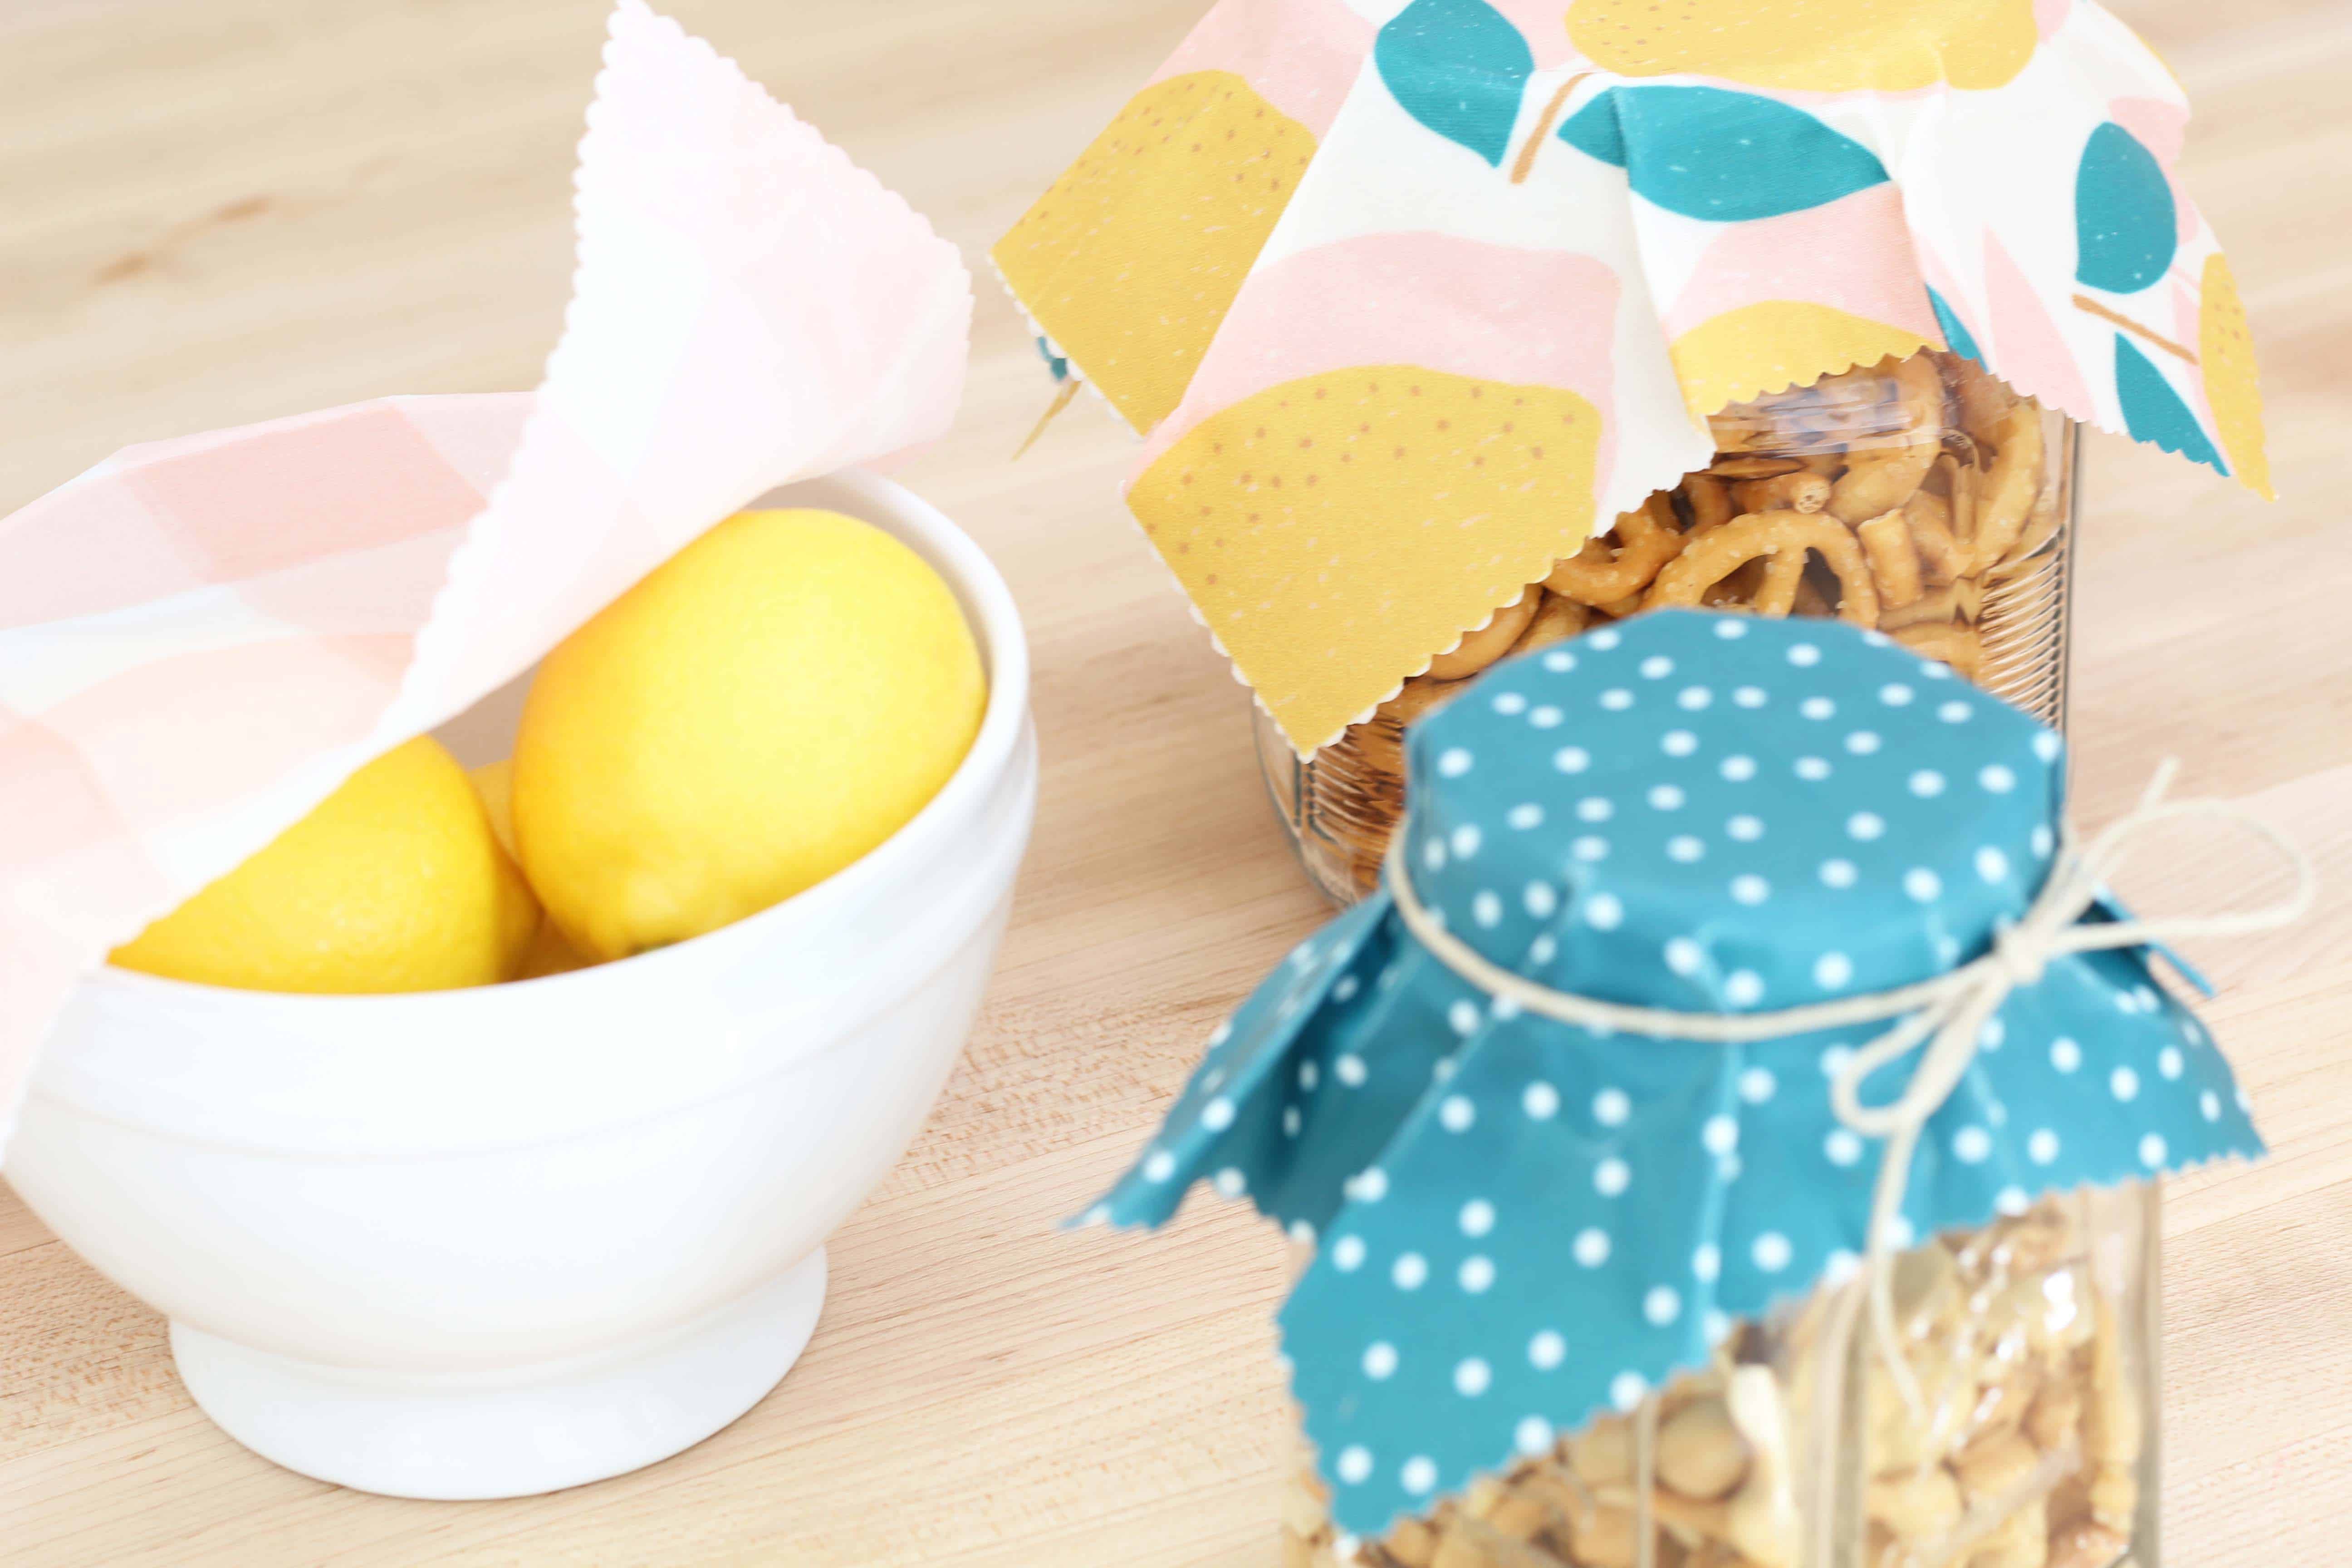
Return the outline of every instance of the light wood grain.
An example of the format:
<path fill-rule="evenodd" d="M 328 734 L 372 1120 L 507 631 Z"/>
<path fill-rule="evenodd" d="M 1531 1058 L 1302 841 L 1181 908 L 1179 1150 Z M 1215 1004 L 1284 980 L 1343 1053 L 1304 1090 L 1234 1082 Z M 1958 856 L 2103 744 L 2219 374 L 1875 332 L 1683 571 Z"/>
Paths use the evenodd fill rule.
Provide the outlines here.
<path fill-rule="evenodd" d="M 916 1146 L 833 1245 L 834 1291 L 810 1353 L 777 1392 L 709 1444 L 641 1474 L 541 1500 L 447 1506 L 370 1498 L 294 1477 L 237 1448 L 196 1414 L 173 1377 L 159 1321 L 68 1253 L 0 1186 L 0 1559 L 13 1568 L 596 1563 L 1272 1568 L 1276 1456 L 1286 1438 L 1267 1324 L 1284 1277 L 1278 1242 L 1228 1207 L 1204 1204 L 1160 1237 L 1060 1237 L 1050 1227 L 1099 1188 L 1143 1137 L 1217 1016 L 1324 913 L 1290 865 L 1254 773 L 1243 700 L 1117 501 L 1132 442 L 1083 401 L 1017 467 L 1005 460 L 1047 397 L 1015 313 L 983 289 L 970 399 L 957 431 L 905 477 L 972 531 L 1005 569 L 1031 625 L 1046 769 L 1038 832 L 1000 975 L 967 1058 Z M 2335 890 L 2305 931 L 2198 952 L 2225 986 L 2209 1015 L 2245 1071 L 2275 1155 L 2180 1181 L 2167 1209 L 2167 1561 L 2207 1568 L 2340 1562 L 2342 1498 L 2352 1494 L 2352 584 L 2343 494 L 2352 364 L 2352 7 L 2298 0 L 2126 0 L 2199 101 L 2187 174 L 2231 247 L 2264 360 L 2281 505 L 2265 508 L 2174 458 L 2094 439 L 2078 608 L 2078 801 L 2091 821 L 2125 805 L 2159 753 L 2183 752 L 2193 785 L 2249 799 L 2320 853 Z M 566 177 L 602 29 L 597 1 L 15 0 L 0 22 L 0 511 L 129 443 L 388 393 L 527 386 L 557 331 L 570 262 Z M 1182 35 L 1202 0 L 678 0 L 674 9 L 934 217 L 975 258 Z M 2189 858 L 2161 869 L 2171 897 L 2226 893 L 2230 879 Z"/>

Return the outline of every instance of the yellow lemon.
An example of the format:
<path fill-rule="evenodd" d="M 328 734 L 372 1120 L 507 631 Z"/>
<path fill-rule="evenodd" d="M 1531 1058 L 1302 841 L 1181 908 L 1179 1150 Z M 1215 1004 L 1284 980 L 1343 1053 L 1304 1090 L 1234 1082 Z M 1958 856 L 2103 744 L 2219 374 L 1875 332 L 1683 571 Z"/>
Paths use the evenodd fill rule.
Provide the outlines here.
<path fill-rule="evenodd" d="M 870 525 L 832 511 L 743 511 L 719 523 L 590 620 L 545 659 L 526 700 L 513 762 L 513 811 L 523 865 L 554 923 L 591 960 L 613 959 L 698 935 L 772 905 L 856 861 L 913 816 L 955 771 L 978 731 L 986 698 L 979 651 L 952 592 L 913 551 Z"/>
<path fill-rule="evenodd" d="M 509 856 L 520 860 L 512 824 L 512 764 L 510 757 L 476 767 L 468 772 L 498 840 Z M 515 978 L 529 980 L 591 966 L 593 961 L 572 947 L 552 920 L 541 918 L 528 943 Z"/>
<path fill-rule="evenodd" d="M 497 983 L 515 976 L 540 918 L 536 900 L 499 841 L 465 772 L 437 742 L 420 736 L 370 763 L 278 838 L 113 952 L 111 962 L 130 969 L 209 984 L 275 992 L 368 994 L 438 990 Z"/>
<path fill-rule="evenodd" d="M 1690 72 L 1770 89 L 1823 91 L 1916 89 L 1943 80 L 1961 89 L 1990 89 L 2010 82 L 2023 68 L 2039 42 L 2032 0 L 1811 0 L 1805 4 L 1759 5 L 1753 0 L 1573 0 L 1566 21 L 1572 44 L 1602 68 L 1632 78 Z"/>
<path fill-rule="evenodd" d="M 1042 328 L 1138 431 L 1147 431 L 1174 408 L 1316 150 L 1312 132 L 1281 113 L 1232 72 L 1201 71 L 1171 78 L 1144 89 L 994 248 L 992 255 L 1003 278 Z"/>
<path fill-rule="evenodd" d="M 517 979 L 533 979 L 568 973 L 593 965 L 597 961 L 576 949 L 551 919 L 542 920 L 526 952 Z"/>
<path fill-rule="evenodd" d="M 520 860 L 512 826 L 512 763 L 509 757 L 467 770 L 469 778 L 482 804 L 489 826 L 500 846 L 511 858 Z"/>

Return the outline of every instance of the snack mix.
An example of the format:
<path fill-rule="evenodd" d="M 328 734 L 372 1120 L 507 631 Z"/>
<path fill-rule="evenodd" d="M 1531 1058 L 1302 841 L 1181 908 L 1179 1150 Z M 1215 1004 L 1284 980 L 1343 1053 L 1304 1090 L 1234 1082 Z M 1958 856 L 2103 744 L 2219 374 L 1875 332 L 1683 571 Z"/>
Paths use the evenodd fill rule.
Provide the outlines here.
<path fill-rule="evenodd" d="M 1713 1367 L 1678 1379 L 1630 1412 L 1611 1413 L 1368 1542 L 1345 1543 L 1334 1533 L 1312 1466 L 1303 1466 L 1286 1489 L 1283 1534 L 1285 1568 L 2110 1568 L 2124 1561 L 2137 1532 L 2147 1370 L 2134 1352 L 2132 1287 L 2107 1266 L 2144 1201 L 2132 1188 L 2046 1199 L 2024 1214 L 1896 1256 L 1892 1288 L 1904 1356 L 1922 1395 L 1915 1411 L 1874 1347 L 1858 1278 L 1823 1286 L 1767 1323 L 1739 1323 L 1720 1342 Z M 1859 1469 L 1836 1479 L 1841 1458 Z"/>
<path fill-rule="evenodd" d="M 1648 609 L 1676 605 L 1766 616 L 1832 616 L 1881 631 L 2047 721 L 2063 706 L 2063 554 L 2071 427 L 1958 355 L 1931 352 L 1854 370 L 1727 410 L 1710 421 L 1718 449 L 1714 463 L 1629 512 L 1449 651 L 1317 756 L 1306 831 L 1333 843 L 1359 895 L 1374 886 L 1390 834 L 1403 811 L 1403 730 L 1493 663 Z"/>

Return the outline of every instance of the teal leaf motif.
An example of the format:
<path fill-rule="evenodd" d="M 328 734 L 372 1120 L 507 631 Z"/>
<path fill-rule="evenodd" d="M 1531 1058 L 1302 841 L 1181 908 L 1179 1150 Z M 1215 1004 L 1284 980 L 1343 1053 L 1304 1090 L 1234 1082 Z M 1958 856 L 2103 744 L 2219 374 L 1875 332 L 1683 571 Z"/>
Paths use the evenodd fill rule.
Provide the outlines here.
<path fill-rule="evenodd" d="M 2230 471 L 2191 411 L 2158 367 L 2119 332 L 2116 339 L 2116 384 L 2129 433 L 2135 439 L 2149 443 L 2208 466 L 2226 476 Z"/>
<path fill-rule="evenodd" d="M 1982 354 L 1972 335 L 1941 294 L 1931 286 L 1927 289 L 1930 303 L 1950 351 L 1964 357 L 1982 363 Z"/>
<path fill-rule="evenodd" d="M 2114 293 L 2135 293 L 2162 279 L 2173 261 L 2178 241 L 2178 222 L 2173 191 L 2158 160 L 2121 125 L 2110 122 L 2099 125 L 2089 137 L 2078 165 L 2075 194 L 2078 252 L 2077 281 Z"/>
<path fill-rule="evenodd" d="M 1629 162 L 1612 88 L 1601 93 L 1560 126 L 1557 133 L 1561 140 L 1595 159 L 1622 168 Z"/>
<path fill-rule="evenodd" d="M 1507 153 L 1527 81 L 1534 68 L 1532 54 L 1518 29 L 1483 0 L 1415 0 L 1380 30 L 1373 55 L 1381 76 L 1398 103 L 1423 125 L 1498 166 Z"/>
<path fill-rule="evenodd" d="M 1620 87 L 1610 88 L 1560 128 L 1559 136 L 1596 158 L 1627 166 L 1633 190 L 1657 206 L 1693 218 L 1728 223 L 1769 217 L 1816 207 L 1886 181 L 1886 171 L 1875 153 L 1803 110 L 1769 98 L 1707 87 Z"/>

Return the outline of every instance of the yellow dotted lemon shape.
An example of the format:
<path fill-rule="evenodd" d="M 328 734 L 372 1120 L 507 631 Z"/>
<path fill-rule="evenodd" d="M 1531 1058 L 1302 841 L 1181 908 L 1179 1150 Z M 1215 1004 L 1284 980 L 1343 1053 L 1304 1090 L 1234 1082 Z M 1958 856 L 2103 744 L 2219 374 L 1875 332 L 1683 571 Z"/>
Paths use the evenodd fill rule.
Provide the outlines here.
<path fill-rule="evenodd" d="M 2275 499 L 2267 460 L 2256 360 L 2245 314 L 2227 259 L 2218 252 L 2208 258 L 2202 269 L 2200 343 L 2207 396 L 2222 446 L 2236 478 L 2264 499 Z"/>
<path fill-rule="evenodd" d="M 1206 419 L 1156 459 L 1129 489 L 1129 502 L 1210 626 L 1297 746 L 1318 747 L 1473 627 L 1589 537 L 1601 417 L 1586 398 L 1564 389 L 1481 380 L 1406 365 L 1381 365 L 1298 379 L 1257 394 Z"/>
<path fill-rule="evenodd" d="M 2039 40 L 2031 0 L 1572 0 L 1566 25 L 1574 47 L 1604 68 L 1633 78 L 1690 72 L 1768 89 L 1822 91 L 1916 89 L 1943 80 L 1962 89 L 1989 89 L 2007 84 L 2022 69 Z"/>
<path fill-rule="evenodd" d="M 1056 345 L 1138 431 L 1147 431 L 1173 409 L 1317 148 L 1313 133 L 1267 103 L 1237 74 L 1202 70 L 1158 82 L 1140 92 L 993 248 L 992 257 L 1006 282 Z"/>
<path fill-rule="evenodd" d="M 1670 355 L 1691 413 L 1702 419 L 1727 407 L 1859 365 L 1873 364 L 1886 357 L 1905 358 L 1931 344 L 1917 332 L 1818 303 L 1791 300 L 1766 300 L 1723 312 L 1682 334 L 1670 344 Z"/>

